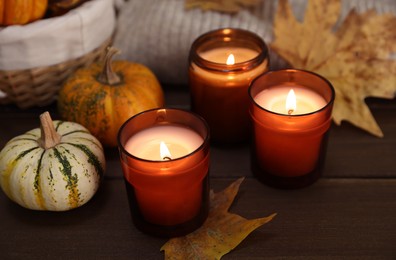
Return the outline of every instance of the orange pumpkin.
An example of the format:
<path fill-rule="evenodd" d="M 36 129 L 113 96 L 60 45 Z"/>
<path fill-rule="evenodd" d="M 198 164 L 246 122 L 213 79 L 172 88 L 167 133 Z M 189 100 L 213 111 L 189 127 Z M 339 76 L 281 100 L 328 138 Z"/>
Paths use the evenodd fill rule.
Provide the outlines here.
<path fill-rule="evenodd" d="M 0 25 L 15 25 L 20 24 L 20 25 L 29 23 L 36 20 L 41 19 L 45 15 L 47 8 L 48 4 L 48 0 L 0 0 Z"/>
<path fill-rule="evenodd" d="M 79 123 L 84 126 L 106 146 L 111 147 L 117 146 L 117 137 L 118 131 L 121 126 L 127 119 L 136 114 L 145 110 L 164 106 L 164 95 L 161 87 L 156 77 L 148 68 L 143 65 L 126 61 L 111 61 L 112 57 L 118 50 L 110 46 L 107 53 L 104 64 L 95 63 L 88 67 L 77 70 L 72 76 L 68 78 L 63 86 L 60 90 L 58 98 L 58 110 L 61 117 L 65 120 Z"/>

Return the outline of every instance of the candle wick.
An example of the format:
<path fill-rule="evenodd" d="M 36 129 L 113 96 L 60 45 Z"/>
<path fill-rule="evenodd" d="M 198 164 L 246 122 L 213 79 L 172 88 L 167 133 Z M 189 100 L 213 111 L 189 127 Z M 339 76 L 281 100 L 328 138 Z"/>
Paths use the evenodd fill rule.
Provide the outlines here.
<path fill-rule="evenodd" d="M 288 111 L 288 115 L 290 115 L 295 111 L 293 109 L 289 109 Z"/>
<path fill-rule="evenodd" d="M 171 158 L 167 156 L 163 157 L 163 160 L 171 160 Z"/>

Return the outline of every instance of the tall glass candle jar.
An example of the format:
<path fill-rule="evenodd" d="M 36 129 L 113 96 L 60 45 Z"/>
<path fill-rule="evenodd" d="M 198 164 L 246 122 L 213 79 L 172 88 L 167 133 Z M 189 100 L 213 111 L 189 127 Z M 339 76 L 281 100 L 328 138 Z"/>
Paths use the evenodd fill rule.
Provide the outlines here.
<path fill-rule="evenodd" d="M 314 73 L 302 70 L 286 69 L 287 70 L 271 71 L 265 73 L 253 81 L 249 89 L 250 101 L 250 113 L 253 123 L 254 139 L 252 153 L 252 169 L 257 178 L 268 185 L 280 188 L 299 188 L 312 184 L 320 177 L 325 155 L 327 140 L 327 133 L 331 123 L 331 116 L 335 93 L 331 83 L 324 78 Z"/>
<path fill-rule="evenodd" d="M 205 121 L 200 117 L 187 111 L 178 109 L 153 109 L 138 114 L 126 121 L 119 131 L 118 139 L 121 162 L 133 221 L 137 228 L 144 232 L 157 236 L 170 237 L 185 235 L 199 227 L 205 220 L 208 214 L 209 196 L 209 130 Z"/>
<path fill-rule="evenodd" d="M 268 70 L 269 62 L 268 50 L 266 45 L 260 37 L 253 33 L 245 30 L 227 28 L 212 31 L 202 35 L 195 40 L 191 47 L 189 57 L 189 83 L 191 95 L 191 106 L 192 110 L 205 118 L 210 127 L 212 141 L 220 143 L 234 143 L 246 140 L 250 131 L 250 123 L 248 111 L 249 98 L 247 92 L 250 82 L 259 75 Z"/>

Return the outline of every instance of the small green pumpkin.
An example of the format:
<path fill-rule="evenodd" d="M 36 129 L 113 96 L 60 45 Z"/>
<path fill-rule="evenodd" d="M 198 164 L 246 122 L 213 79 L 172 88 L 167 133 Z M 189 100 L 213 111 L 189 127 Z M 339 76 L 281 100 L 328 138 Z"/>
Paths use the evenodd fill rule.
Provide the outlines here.
<path fill-rule="evenodd" d="M 0 152 L 0 186 L 9 198 L 25 208 L 36 210 L 63 211 L 79 207 L 89 201 L 96 192 L 104 173 L 105 159 L 101 143 L 84 127 L 74 122 L 52 121 L 49 113 L 45 112 L 40 117 L 41 127 L 27 132 L 10 140 Z"/>

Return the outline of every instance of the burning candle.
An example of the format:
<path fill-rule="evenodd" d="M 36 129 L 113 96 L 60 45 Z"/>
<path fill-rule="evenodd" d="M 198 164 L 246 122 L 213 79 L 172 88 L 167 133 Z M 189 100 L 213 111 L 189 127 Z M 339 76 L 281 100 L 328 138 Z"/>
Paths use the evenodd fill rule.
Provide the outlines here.
<path fill-rule="evenodd" d="M 192 231 L 200 226 L 206 218 L 208 211 L 208 194 L 209 146 L 208 128 L 205 121 L 201 118 L 184 110 L 174 109 L 156 109 L 143 112 L 131 118 L 119 130 L 119 145 L 121 160 L 133 221 L 140 230 L 151 234 L 169 237 L 183 235 Z"/>
<path fill-rule="evenodd" d="M 318 110 L 322 108 L 327 104 L 324 98 L 315 92 L 304 88 L 293 85 L 288 86 L 287 85 L 283 86 L 279 86 L 266 89 L 257 94 L 254 99 L 255 99 L 256 103 L 265 109 L 279 114 L 290 115 L 298 115 L 311 113 Z"/>
<path fill-rule="evenodd" d="M 134 135 L 126 142 L 125 149 L 131 154 L 142 159 L 156 161 L 175 159 L 188 155 L 199 147 L 204 142 L 201 136 L 188 128 L 172 125 L 160 125 L 158 126 L 152 127 L 142 130 Z"/>
<path fill-rule="evenodd" d="M 251 81 L 259 75 L 268 70 L 268 50 L 261 38 L 251 32 L 239 29 L 219 29 L 205 34 L 196 39 L 192 45 L 189 58 L 190 62 L 189 75 L 189 83 L 191 91 L 191 102 L 192 110 L 204 117 L 210 126 L 211 132 L 211 139 L 216 142 L 225 143 L 233 143 L 245 140 L 248 136 L 250 132 L 248 110 L 249 99 L 247 93 L 248 87 Z"/>
<path fill-rule="evenodd" d="M 317 180 L 320 175 L 325 153 L 327 136 L 326 134 L 331 123 L 331 113 L 334 100 L 334 89 L 326 79 L 312 72 L 291 69 L 267 72 L 255 80 L 249 88 L 249 94 L 251 98 L 250 107 L 250 112 L 254 127 L 254 147 L 252 157 L 252 168 L 258 179 L 272 186 L 283 188 L 294 188 L 306 186 Z"/>

